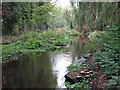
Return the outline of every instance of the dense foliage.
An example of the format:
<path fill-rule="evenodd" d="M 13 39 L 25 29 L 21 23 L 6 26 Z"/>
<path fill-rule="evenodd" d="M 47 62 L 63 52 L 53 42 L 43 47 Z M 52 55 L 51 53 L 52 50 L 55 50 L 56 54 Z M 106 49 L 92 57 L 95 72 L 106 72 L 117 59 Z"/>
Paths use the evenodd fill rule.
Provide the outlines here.
<path fill-rule="evenodd" d="M 24 29 L 25 25 L 29 24 L 27 25 L 31 24 L 31 23 L 30 19 L 31 21 L 31 16 L 32 12 L 31 10 L 32 6 L 30 5 L 33 3 L 27 2 L 29 3 L 20 2 L 22 3 L 16 2 L 18 3 L 12 2 L 3 2 L 2 5 L 2 10 L 7 13 L 3 14 L 2 19 L 3 19 L 3 23 L 2 28 L 3 34 L 12 33 L 14 32 L 12 31 L 18 32 L 16 31 Z"/>
<path fill-rule="evenodd" d="M 105 31 L 105 35 L 101 35 L 101 38 L 99 39 L 97 39 L 97 43 L 99 43 L 99 51 L 94 54 L 95 61 L 95 65 L 96 63 L 102 70 L 103 68 L 103 75 L 107 78 L 112 80 L 109 80 L 109 83 L 103 84 L 109 87 L 110 88 L 120 88 L 120 81 L 119 83 L 120 75 L 119 71 L 120 69 L 120 61 L 119 63 L 120 57 L 120 52 L 119 52 L 120 50 L 119 45 L 120 47 L 120 42 L 119 27 L 116 26 L 114 27 L 107 28 L 103 31 Z"/>
<path fill-rule="evenodd" d="M 60 9 L 57 8 L 49 2 L 40 2 L 36 3 L 32 2 L 3 2 L 2 4 L 2 8 L 3 12 L 5 12 L 2 17 L 3 19 L 3 24 L 2 26 L 3 34 L 8 34 L 13 33 L 17 34 L 21 31 L 22 33 L 24 30 L 29 31 L 27 30 L 37 31 L 35 30 L 40 31 L 47 30 L 48 28 L 52 28 L 52 29 L 56 28 L 60 28 L 65 26 L 66 24 L 67 26 L 67 23 Z M 58 16 L 59 14 L 59 18 Z"/>
<path fill-rule="evenodd" d="M 74 27 L 76 24 L 79 30 L 80 31 L 84 30 L 83 29 L 87 31 L 91 31 L 91 30 L 93 31 L 97 29 L 102 29 L 106 26 L 114 24 L 118 24 L 118 14 L 119 10 L 118 5 L 116 2 L 76 2 L 77 4 L 77 8 L 73 2 L 72 4 L 73 8 L 74 20 L 73 19 Z"/>

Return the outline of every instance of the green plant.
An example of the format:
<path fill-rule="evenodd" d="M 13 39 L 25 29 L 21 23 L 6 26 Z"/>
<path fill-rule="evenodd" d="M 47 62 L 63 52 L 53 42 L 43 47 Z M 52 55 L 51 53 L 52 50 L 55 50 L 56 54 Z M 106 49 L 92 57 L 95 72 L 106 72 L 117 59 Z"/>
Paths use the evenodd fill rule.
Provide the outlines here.
<path fill-rule="evenodd" d="M 87 78 L 84 78 L 79 81 L 81 82 L 76 83 L 71 85 L 69 82 L 65 82 L 65 86 L 66 85 L 68 89 L 74 88 L 74 89 L 87 88 L 91 88 L 89 87 L 89 83 L 91 79 L 92 78 L 85 79 Z"/>
<path fill-rule="evenodd" d="M 84 47 L 85 47 L 86 52 L 90 52 L 96 48 L 97 46 L 97 44 L 93 41 L 90 41 L 86 42 L 86 43 Z"/>
<path fill-rule="evenodd" d="M 114 88 L 119 87 L 120 84 L 118 80 L 119 75 L 118 71 L 119 73 L 120 66 L 119 59 L 120 61 L 119 56 L 120 56 L 119 51 L 120 51 L 119 44 L 120 44 L 118 30 L 119 30 L 118 27 L 114 27 L 110 28 L 107 28 L 105 31 L 106 35 L 101 38 L 101 44 L 98 46 L 100 46 L 99 51 L 94 54 L 95 61 L 95 65 L 96 64 L 101 68 L 103 69 L 103 74 L 106 78 L 110 79 L 108 84 L 103 84 L 109 87 L 110 88 Z"/>
<path fill-rule="evenodd" d="M 70 71 L 75 70 L 79 68 L 77 64 L 76 65 L 72 65 L 71 63 L 71 65 L 67 67 L 68 71 Z"/>
<path fill-rule="evenodd" d="M 58 33 L 55 31 L 50 31 L 52 30 L 48 31 L 47 31 L 43 33 L 33 32 L 29 32 L 25 34 L 22 34 L 19 38 L 15 39 L 17 40 L 17 42 L 10 44 L 6 45 L 2 45 L 3 49 L 2 47 L 2 59 L 3 61 L 11 59 L 13 55 L 18 55 L 16 54 L 22 53 L 26 50 L 31 50 L 29 49 L 38 50 L 55 50 L 59 48 L 58 46 L 61 45 L 66 45 L 70 44 L 68 42 L 72 39 L 69 39 L 67 35 L 63 35 L 62 33 Z"/>
<path fill-rule="evenodd" d="M 86 64 L 82 64 L 78 66 L 81 68 L 87 68 L 89 66 Z"/>
<path fill-rule="evenodd" d="M 75 70 L 79 68 L 87 68 L 89 66 L 86 64 L 79 64 L 81 65 L 77 64 L 72 65 L 74 64 L 72 64 L 68 66 L 67 69 L 69 71 Z"/>

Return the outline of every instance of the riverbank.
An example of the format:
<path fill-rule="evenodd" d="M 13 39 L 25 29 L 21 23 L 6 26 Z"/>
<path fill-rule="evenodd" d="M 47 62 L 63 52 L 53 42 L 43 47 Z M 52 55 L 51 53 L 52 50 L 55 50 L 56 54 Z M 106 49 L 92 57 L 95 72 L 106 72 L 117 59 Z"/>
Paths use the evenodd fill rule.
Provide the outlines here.
<path fill-rule="evenodd" d="M 92 77 L 91 76 L 89 81 L 85 79 L 86 80 L 80 81 L 80 83 L 77 83 L 70 85 L 67 81 L 66 86 L 69 88 L 92 88 L 96 89 L 101 88 L 101 89 L 108 88 L 120 88 L 120 76 L 119 72 L 120 68 L 119 58 L 120 54 L 119 53 L 120 49 L 119 46 L 120 42 L 119 37 L 120 39 L 119 32 L 119 27 L 118 27 L 114 26 L 116 27 L 105 28 L 104 31 L 99 31 L 91 32 L 88 37 L 89 37 L 92 42 L 97 45 L 97 48 L 90 52 L 90 56 L 86 58 L 88 59 L 86 60 L 85 61 L 86 67 L 84 68 L 90 68 L 94 74 L 94 78 Z M 68 67 L 68 70 L 73 70 L 73 71 L 79 68 L 81 68 L 79 64 L 77 62 L 77 65 L 75 64 Z"/>
<path fill-rule="evenodd" d="M 30 52 L 32 50 L 44 51 L 49 50 L 55 50 L 63 47 L 64 46 L 68 45 L 72 39 L 68 36 L 73 35 L 79 35 L 79 32 L 75 31 L 76 30 L 71 30 L 71 32 L 67 31 L 64 30 L 64 33 L 63 30 L 60 29 L 57 30 L 49 30 L 45 32 L 41 33 L 35 32 L 30 32 L 24 33 L 18 36 L 9 36 L 7 37 L 6 35 L 6 38 L 3 38 L 3 44 L 5 45 L 2 45 L 2 61 L 7 61 L 7 60 L 9 61 L 13 56 L 21 53 Z M 10 39 L 9 37 L 14 37 L 14 41 L 13 38 Z"/>

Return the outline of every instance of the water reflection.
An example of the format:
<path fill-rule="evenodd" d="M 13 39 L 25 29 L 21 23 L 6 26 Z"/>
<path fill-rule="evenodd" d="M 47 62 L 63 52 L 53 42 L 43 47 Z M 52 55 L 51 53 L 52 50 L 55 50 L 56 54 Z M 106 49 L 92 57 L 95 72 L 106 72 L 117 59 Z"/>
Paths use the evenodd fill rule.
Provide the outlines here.
<path fill-rule="evenodd" d="M 67 72 L 67 67 L 75 61 L 75 62 L 79 59 L 80 59 L 83 54 L 86 53 L 87 50 L 85 46 L 87 45 L 86 43 L 87 39 L 82 37 L 81 36 L 78 40 L 74 41 L 73 41 L 72 45 L 68 48 L 59 50 L 60 51 L 45 52 L 39 53 L 35 52 L 29 53 L 22 55 L 17 56 L 18 60 L 14 60 L 10 62 L 6 63 L 3 64 L 3 69 L 2 67 L 3 75 L 3 84 L 2 82 L 3 88 L 63 88 L 65 87 L 64 83 L 65 79 L 64 76 Z M 89 44 L 88 45 L 89 47 Z"/>
<path fill-rule="evenodd" d="M 87 50 L 86 45 L 88 45 L 88 43 L 87 43 L 89 39 L 83 36 L 80 36 L 80 37 L 72 42 L 71 49 L 72 55 L 72 59 L 76 61 L 75 62 L 79 59 L 82 57 L 80 56 L 82 56 L 89 51 Z"/>
<path fill-rule="evenodd" d="M 18 56 L 18 60 L 13 61 L 6 63 L 3 64 L 3 88 L 54 88 L 58 87 L 60 88 L 65 87 L 64 82 L 64 75 L 65 75 L 67 70 L 67 66 L 68 66 L 72 63 L 72 59 L 71 58 L 70 53 L 61 52 L 61 53 L 54 55 L 51 54 L 47 52 L 43 52 L 41 53 L 30 53 Z M 58 52 L 60 52 L 59 50 Z"/>
<path fill-rule="evenodd" d="M 67 54 L 63 53 L 61 54 L 59 54 L 55 56 L 52 56 L 51 59 L 52 66 L 53 74 L 56 75 L 57 79 L 57 88 L 65 88 L 65 87 L 64 83 L 65 79 L 64 77 L 67 72 L 67 67 L 72 63 L 72 59 L 70 54 L 66 53 Z"/>
<path fill-rule="evenodd" d="M 3 64 L 3 88 L 55 88 L 56 86 L 56 78 L 52 73 L 52 71 L 51 66 L 49 62 L 50 58 L 48 53 L 44 53 L 38 54 L 28 53 L 30 54 L 24 54 L 26 55 L 19 56 L 19 60 L 10 62 L 8 63 Z"/>

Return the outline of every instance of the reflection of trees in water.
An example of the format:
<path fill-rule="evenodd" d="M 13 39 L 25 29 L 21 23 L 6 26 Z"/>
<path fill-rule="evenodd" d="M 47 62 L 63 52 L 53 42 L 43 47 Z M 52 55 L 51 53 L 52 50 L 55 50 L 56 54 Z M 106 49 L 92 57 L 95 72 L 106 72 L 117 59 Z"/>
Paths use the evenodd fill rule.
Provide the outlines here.
<path fill-rule="evenodd" d="M 72 56 L 74 61 L 76 59 L 80 59 L 82 57 L 80 56 L 84 56 L 82 55 L 86 53 L 85 45 L 86 43 L 89 39 L 83 36 L 80 36 L 79 38 L 74 41 L 73 42 L 73 46 L 72 51 L 73 55 Z"/>
<path fill-rule="evenodd" d="M 46 53 L 42 53 L 42 54 L 38 56 L 39 55 L 33 54 L 28 54 L 21 56 L 20 57 L 18 61 L 14 61 L 9 63 L 6 63 L 3 67 L 3 74 L 5 77 L 6 82 L 7 83 L 3 84 L 3 88 L 6 87 L 25 88 L 46 88 L 44 87 L 49 88 L 55 88 L 56 86 L 56 77 L 53 76 L 51 66 L 49 62 L 49 55 Z"/>

